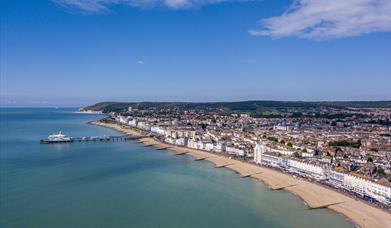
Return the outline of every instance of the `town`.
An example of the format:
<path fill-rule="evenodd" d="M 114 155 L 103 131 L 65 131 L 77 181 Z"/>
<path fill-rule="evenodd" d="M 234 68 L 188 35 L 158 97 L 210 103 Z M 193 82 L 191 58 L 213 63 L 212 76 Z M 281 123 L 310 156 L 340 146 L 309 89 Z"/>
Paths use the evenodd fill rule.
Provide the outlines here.
<path fill-rule="evenodd" d="M 132 128 L 140 130 L 164 143 L 196 149 L 218 154 L 232 158 L 280 170 L 290 174 L 297 178 L 304 178 L 335 189 L 341 192 L 355 196 L 380 207 L 391 209 L 391 108 L 339 108 L 321 107 L 305 109 L 290 108 L 283 114 L 267 116 L 254 116 L 248 113 L 232 112 L 219 108 L 197 108 L 177 106 L 156 106 L 140 107 L 135 105 L 129 107 L 125 110 L 110 112 L 106 111 L 109 117 L 101 121 L 113 121 L 125 128 Z"/>

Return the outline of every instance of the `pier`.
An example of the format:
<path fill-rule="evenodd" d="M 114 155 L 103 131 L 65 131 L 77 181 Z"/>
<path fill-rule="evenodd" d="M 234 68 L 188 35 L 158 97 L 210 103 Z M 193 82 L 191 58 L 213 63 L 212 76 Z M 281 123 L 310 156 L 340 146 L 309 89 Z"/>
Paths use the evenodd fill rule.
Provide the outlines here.
<path fill-rule="evenodd" d="M 103 135 L 105 136 L 94 136 L 74 137 L 70 137 L 66 139 L 60 140 L 41 139 L 40 142 L 42 144 L 63 143 L 82 142 L 104 142 L 117 141 L 136 140 L 140 138 L 141 137 L 126 135 L 113 136 L 109 136 Z"/>

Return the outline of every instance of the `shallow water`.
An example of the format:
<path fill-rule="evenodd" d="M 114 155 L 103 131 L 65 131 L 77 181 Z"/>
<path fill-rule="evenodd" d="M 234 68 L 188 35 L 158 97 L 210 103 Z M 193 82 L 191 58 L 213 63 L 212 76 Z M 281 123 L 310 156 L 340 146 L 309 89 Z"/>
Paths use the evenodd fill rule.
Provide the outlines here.
<path fill-rule="evenodd" d="M 215 169 L 213 165 L 206 161 L 194 161 L 186 156 L 174 156 L 170 152 L 140 145 L 133 141 L 100 143 L 80 143 L 49 145 L 40 145 L 38 140 L 60 130 L 71 136 L 115 135 L 119 133 L 112 130 L 85 124 L 88 121 L 98 119 L 102 115 L 94 115 L 74 113 L 75 109 L 42 109 L 2 108 L 0 136 L 1 146 L 0 227 L 181 227 L 318 227 L 354 227 L 341 216 L 329 210 L 308 210 L 298 198 L 284 191 L 271 191 L 261 183 L 249 178 L 241 178 L 229 169 Z"/>

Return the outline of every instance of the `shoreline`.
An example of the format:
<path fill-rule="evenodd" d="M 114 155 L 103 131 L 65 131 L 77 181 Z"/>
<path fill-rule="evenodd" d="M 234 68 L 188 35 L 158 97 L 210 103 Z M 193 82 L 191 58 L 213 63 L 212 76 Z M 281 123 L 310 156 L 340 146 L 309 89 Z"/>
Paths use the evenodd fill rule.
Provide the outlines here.
<path fill-rule="evenodd" d="M 263 183 L 272 190 L 285 190 L 301 200 L 310 209 L 317 209 L 326 208 L 346 218 L 354 224 L 362 228 L 379 227 L 387 227 L 391 222 L 391 214 L 379 208 L 374 207 L 352 197 L 312 182 L 306 180 L 295 178 L 283 172 L 277 171 L 273 169 L 233 159 L 214 153 L 163 143 L 153 138 L 149 137 L 141 131 L 128 128 L 123 128 L 117 124 L 105 123 L 97 121 L 92 121 L 87 123 L 90 124 L 108 128 L 133 136 L 144 137 L 136 141 L 146 146 L 152 146 L 159 150 L 167 149 L 171 151 L 176 155 L 181 155 L 185 154 L 190 156 L 195 160 L 205 160 L 214 164 L 216 168 L 227 168 L 237 173 L 243 178 L 250 177 Z"/>

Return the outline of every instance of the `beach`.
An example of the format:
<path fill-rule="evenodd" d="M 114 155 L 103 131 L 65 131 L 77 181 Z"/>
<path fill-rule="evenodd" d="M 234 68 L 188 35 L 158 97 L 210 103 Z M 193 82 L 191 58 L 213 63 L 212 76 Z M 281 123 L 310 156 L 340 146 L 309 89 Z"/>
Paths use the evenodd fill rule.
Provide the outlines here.
<path fill-rule="evenodd" d="M 113 129 L 122 133 L 127 134 L 133 136 L 143 136 L 142 132 L 136 130 L 130 129 L 121 128 L 121 127 L 116 124 L 106 123 L 105 123 L 98 121 L 92 121 L 87 123 L 90 124 L 104 127 Z"/>
<path fill-rule="evenodd" d="M 134 129 L 123 128 L 117 124 L 105 123 L 97 121 L 93 121 L 88 123 L 113 129 L 129 135 L 142 137 L 137 141 L 145 146 L 152 146 L 158 149 L 167 149 L 177 155 L 181 155 L 185 154 L 190 156 L 195 160 L 205 160 L 214 164 L 216 168 L 220 168 L 224 167 L 233 170 L 242 177 L 251 177 L 266 184 L 272 190 L 285 190 L 293 194 L 302 199 L 309 209 L 327 208 L 344 216 L 359 226 L 364 228 L 381 227 L 389 227 L 391 223 L 391 214 L 383 210 L 370 205 L 351 197 L 315 183 L 300 179 L 297 179 L 292 176 L 266 167 L 260 166 L 237 160 L 231 159 L 227 157 L 213 153 L 162 143 L 154 138 L 148 137 L 142 132 Z"/>

